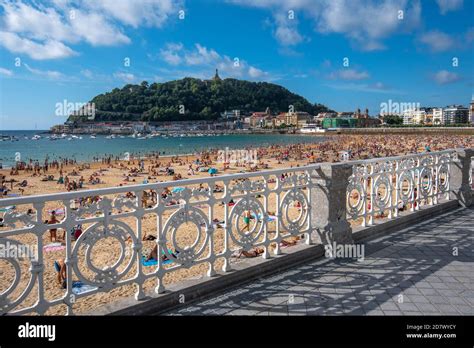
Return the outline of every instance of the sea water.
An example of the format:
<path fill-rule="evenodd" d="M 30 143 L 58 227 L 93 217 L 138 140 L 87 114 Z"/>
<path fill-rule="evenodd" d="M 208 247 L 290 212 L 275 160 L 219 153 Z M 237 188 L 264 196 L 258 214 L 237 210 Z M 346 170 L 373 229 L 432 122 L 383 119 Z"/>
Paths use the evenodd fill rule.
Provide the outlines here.
<path fill-rule="evenodd" d="M 155 152 L 159 152 L 163 155 L 191 154 L 208 149 L 222 150 L 227 148 L 232 149 L 242 149 L 264 147 L 276 144 L 282 145 L 300 143 L 314 143 L 324 141 L 326 137 L 315 136 L 275 134 L 267 135 L 253 134 L 237 135 L 201 136 L 153 137 L 145 139 L 133 138 L 129 136 L 116 137 L 111 139 L 103 135 L 97 135 L 95 139 L 87 135 L 77 135 L 83 139 L 75 139 L 70 136 L 57 140 L 51 140 L 47 138 L 51 134 L 45 134 L 40 131 L 0 131 L 0 135 L 17 137 L 18 141 L 0 141 L 0 161 L 4 168 L 10 167 L 17 161 L 37 160 L 42 164 L 47 157 L 51 160 L 64 158 L 75 159 L 79 162 L 85 162 L 92 161 L 94 157 L 102 157 L 110 155 L 122 158 L 129 156 L 141 156 Z M 40 135 L 41 139 L 35 140 L 30 139 L 35 135 Z"/>

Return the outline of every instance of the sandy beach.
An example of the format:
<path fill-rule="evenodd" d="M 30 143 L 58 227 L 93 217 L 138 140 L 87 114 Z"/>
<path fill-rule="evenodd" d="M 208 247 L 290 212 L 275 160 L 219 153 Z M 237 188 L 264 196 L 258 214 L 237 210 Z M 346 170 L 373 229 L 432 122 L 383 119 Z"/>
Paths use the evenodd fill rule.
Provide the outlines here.
<path fill-rule="evenodd" d="M 207 169 L 215 167 L 217 176 L 227 174 L 302 166 L 315 163 L 340 161 L 340 151 L 350 151 L 352 160 L 392 156 L 465 147 L 474 147 L 474 137 L 455 135 L 385 135 L 381 136 L 341 135 L 331 135 L 326 142 L 311 144 L 296 144 L 258 148 L 256 163 L 235 162 L 230 163 L 221 161 L 219 149 L 214 149 L 195 155 L 163 157 L 155 154 L 143 159 L 131 158 L 127 161 L 111 158 L 101 158 L 91 163 L 77 163 L 65 161 L 60 163 L 27 163 L 27 167 L 17 171 L 13 169 L 0 170 L 3 191 L 8 193 L 4 197 L 37 195 L 42 194 L 122 186 L 169 181 L 174 181 L 173 186 L 179 186 L 179 180 L 190 178 L 207 178 L 211 175 Z M 75 313 L 87 313 L 120 298 L 131 296 L 135 293 L 135 285 L 127 285 L 112 291 L 93 295 L 78 300 L 74 306 Z M 65 259 L 64 247 L 44 253 L 45 264 L 44 279 L 46 298 L 50 300 L 60 298 L 65 292 L 58 283 L 53 261 Z M 93 251 L 94 264 L 98 267 L 104 267 L 111 264 L 120 250 L 119 244 L 111 238 L 107 238 L 97 244 Z M 165 278 L 165 284 L 175 283 L 187 278 L 204 276 L 209 268 L 204 263 L 187 269 L 182 269 L 169 273 Z M 0 260 L 0 293 L 10 285 L 14 275 L 13 268 L 4 260 Z M 182 248 L 193 243 L 196 238 L 195 226 L 190 224 L 177 233 L 177 240 Z M 147 213 L 142 219 L 142 230 L 144 234 L 156 237 L 156 216 Z M 43 217 L 49 218 L 53 210 L 57 212 L 57 219 L 61 221 L 61 202 L 48 202 L 43 211 Z M 224 230 L 217 227 L 214 233 L 213 246 L 218 253 L 224 249 Z M 25 244 L 36 244 L 36 237 L 32 234 L 10 237 Z M 66 313 L 66 305 L 58 305 L 48 310 L 45 314 L 62 315 Z M 153 240 L 143 240 L 144 254 L 148 254 L 157 242 Z M 220 221 L 224 219 L 224 208 L 216 204 L 214 215 Z M 43 236 L 43 245 L 52 244 L 50 233 L 46 232 Z M 37 298 L 31 294 L 24 302 L 24 307 L 33 304 Z M 145 290 L 149 291 L 156 287 L 156 281 L 149 280 L 145 286 Z M 128 217 L 121 220 L 131 226 L 135 226 L 135 217 Z M 276 197 L 269 197 L 268 207 L 275 207 Z M 156 203 L 150 195 L 143 204 L 147 205 Z M 224 260 L 218 259 L 215 263 L 215 269 L 221 268 Z M 269 222 L 268 231 L 275 231 L 275 222 Z M 26 260 L 22 262 L 22 268 L 27 272 L 29 264 Z M 26 284 L 27 280 L 22 278 L 18 291 Z M 171 210 L 162 214 L 165 220 L 171 215 Z M 81 268 L 87 276 L 87 266 L 82 263 Z M 24 212 L 28 207 L 16 207 L 17 211 Z M 300 207 L 292 212 L 295 216 L 301 212 Z M 286 239 L 290 244 L 296 242 L 295 238 Z M 137 268 L 133 267 L 129 272 L 134 275 Z M 60 236 L 65 232 L 60 230 L 56 233 Z M 7 230 L 4 226 L 0 232 Z M 4 206 L 0 199 L 0 207 Z"/>

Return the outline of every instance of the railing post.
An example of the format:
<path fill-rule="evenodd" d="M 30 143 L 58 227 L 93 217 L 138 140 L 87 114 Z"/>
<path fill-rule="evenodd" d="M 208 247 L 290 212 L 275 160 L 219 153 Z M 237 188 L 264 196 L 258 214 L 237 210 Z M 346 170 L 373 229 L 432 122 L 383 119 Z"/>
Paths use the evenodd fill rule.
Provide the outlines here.
<path fill-rule="evenodd" d="M 457 151 L 458 160 L 451 163 L 450 174 L 450 191 L 449 198 L 458 200 L 461 206 L 468 207 L 472 205 L 473 201 L 473 192 L 469 180 L 471 168 L 471 158 L 474 157 L 474 149 L 462 149 Z"/>
<path fill-rule="evenodd" d="M 311 210 L 311 219 L 312 225 L 316 230 L 320 243 L 332 245 L 334 242 L 338 244 L 353 244 L 351 225 L 347 220 L 346 195 L 349 178 L 352 173 L 352 167 L 347 164 L 322 164 L 311 177 L 315 185 L 311 192 L 311 201 L 313 206 Z"/>

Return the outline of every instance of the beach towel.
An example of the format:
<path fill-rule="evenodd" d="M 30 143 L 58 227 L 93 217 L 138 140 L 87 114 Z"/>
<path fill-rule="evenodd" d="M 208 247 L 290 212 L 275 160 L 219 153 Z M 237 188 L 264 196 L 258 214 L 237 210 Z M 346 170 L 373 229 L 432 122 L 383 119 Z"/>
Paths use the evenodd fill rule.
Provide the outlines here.
<path fill-rule="evenodd" d="M 73 282 L 72 292 L 77 295 L 91 291 L 95 290 L 98 288 L 87 284 L 84 284 L 79 281 L 74 281 L 76 282 Z"/>
<path fill-rule="evenodd" d="M 43 247 L 44 251 L 46 252 L 50 252 L 64 250 L 66 247 L 59 242 L 55 242 L 57 243 L 51 243 L 44 246 Z"/>
<path fill-rule="evenodd" d="M 151 266 L 156 266 L 158 264 L 158 260 L 154 259 L 151 259 L 147 261 L 145 257 L 142 257 L 142 265 L 146 267 Z M 166 265 L 166 264 L 170 264 L 174 262 L 173 261 L 168 259 L 169 260 L 164 260 L 162 263 Z"/>
<path fill-rule="evenodd" d="M 7 194 L 8 197 L 19 197 L 20 195 L 21 194 L 12 193 L 11 194 Z"/>
<path fill-rule="evenodd" d="M 251 214 L 254 219 L 257 218 L 259 222 L 263 220 L 263 218 L 262 214 L 259 213 L 256 217 L 255 213 L 252 212 Z M 266 221 L 269 222 L 274 221 L 276 220 L 276 216 L 272 215 L 268 215 Z"/>
<path fill-rule="evenodd" d="M 1 208 L 0 207 L 0 212 L 7 212 L 16 208 L 14 205 L 12 206 L 8 206 Z"/>

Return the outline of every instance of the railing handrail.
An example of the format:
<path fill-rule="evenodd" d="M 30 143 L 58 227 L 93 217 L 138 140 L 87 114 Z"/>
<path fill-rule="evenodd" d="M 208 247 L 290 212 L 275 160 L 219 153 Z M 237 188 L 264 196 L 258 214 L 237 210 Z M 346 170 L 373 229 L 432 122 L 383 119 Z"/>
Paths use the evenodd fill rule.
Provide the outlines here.
<path fill-rule="evenodd" d="M 423 156 L 436 155 L 448 153 L 456 152 L 460 150 L 465 150 L 462 148 L 452 148 L 454 149 L 449 149 L 445 150 L 429 152 L 416 153 L 412 154 L 395 156 L 385 157 L 380 157 L 362 160 L 355 160 L 343 162 L 352 165 L 356 165 L 366 163 L 370 163 L 384 161 L 394 161 L 403 159 L 407 159 L 419 156 Z"/>
<path fill-rule="evenodd" d="M 166 181 L 153 183 L 133 185 L 123 186 L 117 186 L 105 188 L 92 189 L 70 192 L 61 192 L 42 195 L 35 195 L 20 197 L 0 199 L 0 206 L 16 205 L 40 202 L 46 200 L 52 201 L 57 200 L 71 199 L 89 196 L 113 194 L 132 191 L 141 191 L 153 189 L 163 189 L 167 187 L 178 186 L 186 186 L 198 184 L 205 182 L 210 183 L 256 177 L 264 175 L 277 175 L 290 172 L 314 170 L 319 168 L 322 163 L 318 163 L 304 166 L 251 172 L 243 173 L 226 174 L 212 177 L 185 179 L 174 181 Z"/>
<path fill-rule="evenodd" d="M 318 168 L 322 165 L 342 165 L 340 164 L 354 165 L 384 161 L 390 161 L 411 158 L 423 155 L 432 155 L 456 152 L 465 148 L 454 148 L 446 150 L 387 157 L 383 157 L 361 160 L 356 160 L 332 163 L 333 162 L 323 162 L 299 167 L 254 171 L 256 172 L 226 174 L 212 177 L 187 179 L 183 179 L 176 181 L 166 181 L 154 183 L 110 187 L 69 192 L 61 192 L 49 194 L 0 199 L 0 206 L 6 206 L 40 202 L 45 199 L 50 200 L 61 200 L 78 198 L 88 196 L 114 194 L 126 191 L 141 191 L 153 189 L 162 189 L 172 186 L 185 186 L 198 184 L 204 182 L 210 183 L 222 181 L 228 181 L 266 175 L 277 175 L 293 171 L 300 171 L 313 170 Z"/>

